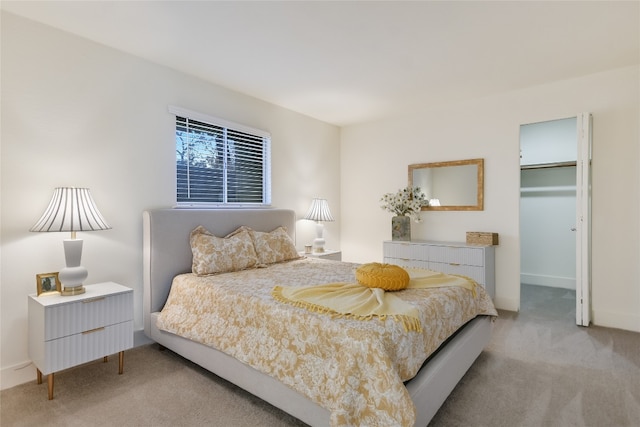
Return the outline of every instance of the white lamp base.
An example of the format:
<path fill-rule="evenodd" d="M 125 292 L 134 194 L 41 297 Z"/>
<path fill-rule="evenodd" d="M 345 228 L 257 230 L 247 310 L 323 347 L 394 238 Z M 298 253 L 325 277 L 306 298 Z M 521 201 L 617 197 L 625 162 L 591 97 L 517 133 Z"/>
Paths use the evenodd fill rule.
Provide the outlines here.
<path fill-rule="evenodd" d="M 317 222 L 316 229 L 316 239 L 314 239 L 313 245 L 313 249 L 314 253 L 324 253 L 324 250 L 325 240 L 323 237 L 324 226 L 321 222 Z"/>
<path fill-rule="evenodd" d="M 87 269 L 80 265 L 82 253 L 83 240 L 79 239 L 65 239 L 63 242 L 65 253 L 66 268 L 61 269 L 58 276 L 63 288 L 61 294 L 65 296 L 76 295 L 84 293 L 86 291 L 82 284 L 88 275 Z"/>

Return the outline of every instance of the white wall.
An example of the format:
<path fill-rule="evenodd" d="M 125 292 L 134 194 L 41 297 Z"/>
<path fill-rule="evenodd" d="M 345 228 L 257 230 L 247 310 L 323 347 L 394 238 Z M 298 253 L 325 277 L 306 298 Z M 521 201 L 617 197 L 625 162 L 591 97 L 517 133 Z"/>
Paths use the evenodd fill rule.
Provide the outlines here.
<path fill-rule="evenodd" d="M 62 241 L 68 235 L 61 233 L 28 233 L 29 229 L 45 209 L 55 186 L 89 187 L 101 211 L 113 229 L 108 231 L 78 234 L 84 239 L 83 264 L 89 271 L 87 282 L 116 281 L 135 289 L 135 329 L 142 330 L 142 210 L 170 206 L 175 202 L 175 119 L 167 110 L 167 105 L 175 105 L 268 131 L 272 134 L 272 189 L 274 206 L 294 209 L 301 218 L 306 212 L 313 197 L 328 198 L 336 222 L 326 224 L 325 235 L 328 247 L 339 247 L 340 202 L 339 128 L 222 88 L 103 46 L 3 12 L 1 34 L 2 121 L 1 138 L 1 275 L 0 296 L 1 318 L 0 387 L 4 388 L 23 381 L 35 379 L 34 368 L 16 369 L 28 364 L 27 343 L 27 294 L 35 292 L 35 274 L 59 270 L 64 264 Z M 315 237 L 315 223 L 303 220 L 298 223 L 297 246 L 301 248 Z"/>
<path fill-rule="evenodd" d="M 635 66 L 529 88 L 453 105 L 444 105 L 435 111 L 416 111 L 413 115 L 343 128 L 341 140 L 342 251 L 344 259 L 364 262 L 382 259 L 382 241 L 390 238 L 390 214 L 380 209 L 379 199 L 382 194 L 406 185 L 408 164 L 474 158 L 485 158 L 485 210 L 480 212 L 422 212 L 423 224 L 413 224 L 413 238 L 465 241 L 465 231 L 490 231 L 500 233 L 500 243 L 496 251 L 496 305 L 501 309 L 518 310 L 520 298 L 520 247 L 519 214 L 520 189 L 519 126 L 525 124 L 574 116 L 581 112 L 593 112 L 593 273 L 592 278 L 593 322 L 599 325 L 640 331 L 640 203 L 639 142 L 640 67 Z"/>

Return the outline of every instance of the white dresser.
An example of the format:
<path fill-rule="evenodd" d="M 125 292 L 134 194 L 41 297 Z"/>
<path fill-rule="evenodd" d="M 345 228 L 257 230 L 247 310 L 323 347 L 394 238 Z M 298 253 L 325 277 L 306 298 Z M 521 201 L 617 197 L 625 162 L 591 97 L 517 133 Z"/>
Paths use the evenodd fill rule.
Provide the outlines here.
<path fill-rule="evenodd" d="M 85 286 L 86 292 L 80 295 L 70 296 L 51 295 L 43 296 L 29 295 L 28 302 L 29 326 L 29 355 L 37 369 L 38 383 L 42 383 L 42 374 L 48 375 L 49 399 L 53 399 L 53 380 L 55 372 L 119 352 L 119 374 L 123 369 L 123 351 L 133 347 L 133 289 L 111 282 L 97 284 Z"/>
<path fill-rule="evenodd" d="M 456 274 L 470 277 L 483 286 L 491 297 L 495 298 L 495 253 L 494 246 L 468 245 L 464 243 L 450 242 L 422 241 L 383 241 L 383 254 L 385 263 L 408 267 L 425 268 L 449 274 Z"/>

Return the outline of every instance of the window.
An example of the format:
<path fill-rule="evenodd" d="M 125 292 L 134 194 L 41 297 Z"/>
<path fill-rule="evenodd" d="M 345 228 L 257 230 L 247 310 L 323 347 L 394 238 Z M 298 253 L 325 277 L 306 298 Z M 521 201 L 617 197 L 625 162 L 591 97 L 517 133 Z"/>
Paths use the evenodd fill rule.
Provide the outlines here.
<path fill-rule="evenodd" d="M 170 106 L 170 111 L 176 115 L 176 167 L 177 201 L 179 205 L 215 204 L 220 205 L 270 205 L 270 135 L 265 132 Z"/>

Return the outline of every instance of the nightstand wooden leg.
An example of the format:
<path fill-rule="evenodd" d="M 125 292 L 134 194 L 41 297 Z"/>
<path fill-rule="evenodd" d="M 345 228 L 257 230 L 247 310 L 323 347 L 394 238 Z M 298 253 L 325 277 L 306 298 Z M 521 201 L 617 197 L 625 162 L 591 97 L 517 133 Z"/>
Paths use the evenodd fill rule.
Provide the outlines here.
<path fill-rule="evenodd" d="M 48 373 L 48 398 L 49 400 L 53 400 L 54 384 L 54 373 L 50 373 L 49 375 Z"/>
<path fill-rule="evenodd" d="M 37 384 L 42 384 L 42 374 L 40 370 L 38 368 L 37 370 Z"/>
<path fill-rule="evenodd" d="M 119 374 L 123 374 L 124 355 L 124 351 L 120 351 L 119 354 Z"/>

